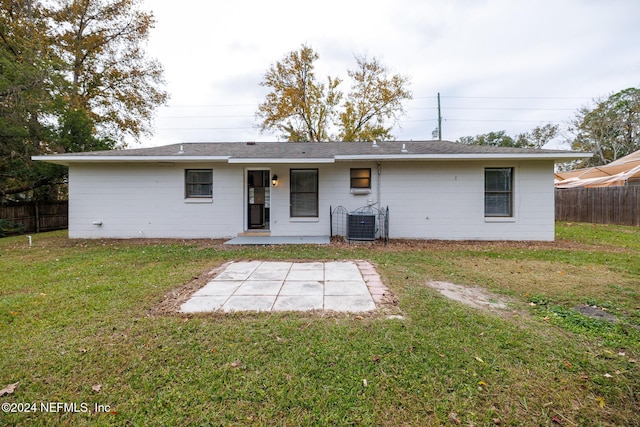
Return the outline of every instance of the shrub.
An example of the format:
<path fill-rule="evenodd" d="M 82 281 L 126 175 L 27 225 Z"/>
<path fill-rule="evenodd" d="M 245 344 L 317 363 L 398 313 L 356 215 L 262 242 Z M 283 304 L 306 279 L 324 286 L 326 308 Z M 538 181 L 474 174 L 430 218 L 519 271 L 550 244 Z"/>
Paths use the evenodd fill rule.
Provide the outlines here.
<path fill-rule="evenodd" d="M 0 238 L 10 234 L 19 234 L 25 232 L 25 226 L 19 223 L 15 223 L 7 219 L 0 219 Z"/>

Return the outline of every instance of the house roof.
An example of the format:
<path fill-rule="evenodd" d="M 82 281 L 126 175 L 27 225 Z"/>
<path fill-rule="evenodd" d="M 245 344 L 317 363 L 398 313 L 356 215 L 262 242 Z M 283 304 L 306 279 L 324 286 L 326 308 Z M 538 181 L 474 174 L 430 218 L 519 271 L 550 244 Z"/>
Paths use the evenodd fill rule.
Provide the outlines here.
<path fill-rule="evenodd" d="M 559 172 L 555 173 L 555 185 L 559 188 L 586 187 L 596 187 L 623 186 L 632 181 L 640 180 L 640 149 L 626 156 L 620 158 L 605 165 L 563 172 Z"/>
<path fill-rule="evenodd" d="M 469 145 L 446 141 L 388 141 L 379 143 L 363 142 L 286 143 L 281 142 L 186 143 L 147 148 L 59 154 L 32 157 L 37 160 L 66 165 L 74 163 L 101 162 L 175 162 L 216 161 L 231 163 L 331 163 L 340 161 L 369 160 L 465 160 L 500 159 L 522 160 L 529 159 L 546 159 L 561 162 L 592 156 L 591 154 L 571 151 Z"/>

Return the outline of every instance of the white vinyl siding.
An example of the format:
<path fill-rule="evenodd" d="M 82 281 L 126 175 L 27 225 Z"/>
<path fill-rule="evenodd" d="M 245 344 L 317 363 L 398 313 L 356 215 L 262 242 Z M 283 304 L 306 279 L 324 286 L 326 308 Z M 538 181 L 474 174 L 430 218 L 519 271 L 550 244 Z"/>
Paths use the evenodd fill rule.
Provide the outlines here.
<path fill-rule="evenodd" d="M 382 161 L 379 167 L 374 161 L 342 162 L 331 164 L 309 163 L 301 167 L 290 164 L 270 164 L 270 175 L 278 174 L 278 184 L 270 190 L 270 228 L 272 236 L 328 236 L 330 231 L 329 210 L 343 205 L 349 212 L 366 205 L 389 207 L 389 233 L 392 238 L 463 240 L 554 240 L 554 207 L 553 160 L 521 161 L 475 161 Z M 69 169 L 69 195 L 70 199 L 69 238 L 131 238 L 135 237 L 220 238 L 234 237 L 246 229 L 247 211 L 246 170 L 264 168 L 265 164 L 245 165 L 198 162 L 181 164 L 143 164 L 133 162 L 116 164 L 72 164 Z M 485 168 L 513 168 L 512 201 L 513 217 L 485 217 L 484 176 Z M 315 208 L 311 211 L 307 206 L 304 211 L 316 213 L 317 217 L 291 217 L 291 169 L 316 170 L 317 184 Z M 198 203 L 199 198 L 185 202 L 185 169 L 213 169 L 212 191 L 216 198 L 206 203 Z M 372 168 L 371 189 L 368 194 L 354 194 L 349 190 L 350 171 L 354 168 Z"/>

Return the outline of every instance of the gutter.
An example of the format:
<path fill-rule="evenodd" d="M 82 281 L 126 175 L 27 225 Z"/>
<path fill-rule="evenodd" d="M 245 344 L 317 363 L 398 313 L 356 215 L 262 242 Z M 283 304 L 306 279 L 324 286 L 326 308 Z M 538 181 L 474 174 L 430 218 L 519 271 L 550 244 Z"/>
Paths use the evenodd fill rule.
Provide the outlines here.
<path fill-rule="evenodd" d="M 228 164 L 293 164 L 328 163 L 335 163 L 335 158 L 232 158 L 231 156 L 228 160 Z"/>
<path fill-rule="evenodd" d="M 415 154 L 411 155 L 393 154 L 371 155 L 334 155 L 335 161 L 349 161 L 353 160 L 360 161 L 371 161 L 392 160 L 401 161 L 424 160 L 442 161 L 461 160 L 553 160 L 556 162 L 562 162 L 592 157 L 593 153 L 547 153 L 525 154 L 520 153 L 504 154 L 427 154 Z"/>
<path fill-rule="evenodd" d="M 139 162 L 149 163 L 192 162 L 228 162 L 231 156 L 184 156 L 180 155 L 166 156 L 103 156 L 81 155 L 74 156 L 72 155 L 48 155 L 46 156 L 32 156 L 32 160 L 37 161 L 44 161 L 67 166 L 72 163 L 116 163 Z"/>

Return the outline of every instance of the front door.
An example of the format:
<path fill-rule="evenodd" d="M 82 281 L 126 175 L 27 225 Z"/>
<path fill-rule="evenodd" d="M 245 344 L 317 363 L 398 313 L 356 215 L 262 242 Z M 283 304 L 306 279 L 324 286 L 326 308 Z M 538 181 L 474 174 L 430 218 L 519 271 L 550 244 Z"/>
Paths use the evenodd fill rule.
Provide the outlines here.
<path fill-rule="evenodd" d="M 247 170 L 247 191 L 248 199 L 247 212 L 248 216 L 247 221 L 247 229 L 269 229 L 270 199 L 270 185 L 269 170 Z"/>

